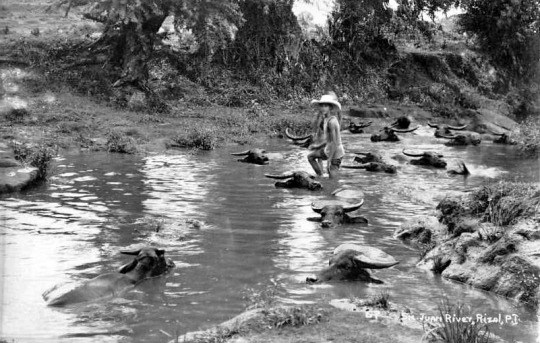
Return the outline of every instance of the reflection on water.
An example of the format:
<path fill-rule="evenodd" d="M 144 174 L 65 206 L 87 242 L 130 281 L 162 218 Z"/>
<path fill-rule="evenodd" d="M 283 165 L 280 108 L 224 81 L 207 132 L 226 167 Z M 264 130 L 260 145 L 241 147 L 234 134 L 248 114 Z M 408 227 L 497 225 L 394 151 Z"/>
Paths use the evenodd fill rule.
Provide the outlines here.
<path fill-rule="evenodd" d="M 321 192 L 275 189 L 273 180 L 264 177 L 265 173 L 276 174 L 292 170 L 311 171 L 306 159 L 307 151 L 282 140 L 271 140 L 265 148 L 276 158 L 267 167 L 238 163 L 229 149 L 192 155 L 186 152 L 140 157 L 111 154 L 84 154 L 69 156 L 57 161 L 55 177 L 47 185 L 25 193 L 6 196 L 0 199 L 4 229 L 1 233 L 3 290 L 0 336 L 26 342 L 165 342 L 176 332 L 180 334 L 221 322 L 241 312 L 247 304 L 245 297 L 272 287 L 283 303 L 308 303 L 330 298 L 366 297 L 387 289 L 392 300 L 433 316 L 442 296 L 469 304 L 476 315 L 518 314 L 522 321 L 517 327 L 494 328 L 499 334 L 527 342 L 535 341 L 537 326 L 535 314 L 499 297 L 435 277 L 414 267 L 419 254 L 392 238 L 392 233 L 405 219 L 431 211 L 436 203 L 449 191 L 467 190 L 495 178 L 539 182 L 538 162 L 518 160 L 512 147 L 496 146 L 489 143 L 467 148 L 446 147 L 426 129 L 418 134 L 405 134 L 401 143 L 370 143 L 368 134 L 343 136 L 348 151 L 380 151 L 389 162 L 399 167 L 396 175 L 344 169 L 338 180 L 321 179 L 324 188 Z M 123 298 L 60 309 L 46 307 L 41 297 L 43 291 L 60 282 L 84 280 L 116 269 L 128 260 L 119 250 L 141 245 L 152 245 L 164 248 L 177 266 L 170 276 L 146 282 Z M 366 244 L 386 250 L 402 263 L 393 268 L 375 271 L 374 276 L 385 281 L 384 285 L 371 285 L 355 282 L 307 285 L 304 280 L 325 266 L 333 249 L 344 241 Z M 321 229 L 318 223 L 306 219 L 319 216 L 310 209 L 311 202 L 329 198 L 337 187 L 355 187 L 365 192 L 365 202 L 360 212 L 369 219 L 369 225 L 347 225 L 334 229 Z M 451 177 L 444 171 L 410 165 L 401 152 L 405 148 L 412 152 L 437 151 L 444 155 L 450 170 L 462 159 L 473 174 L 469 178 Z M 204 224 L 190 224 L 190 219 Z"/>

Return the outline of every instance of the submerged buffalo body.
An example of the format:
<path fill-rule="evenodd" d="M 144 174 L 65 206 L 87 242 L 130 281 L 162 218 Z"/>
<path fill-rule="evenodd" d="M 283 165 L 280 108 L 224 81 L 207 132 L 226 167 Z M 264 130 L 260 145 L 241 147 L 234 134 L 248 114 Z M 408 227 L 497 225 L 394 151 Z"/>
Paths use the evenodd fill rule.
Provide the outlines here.
<path fill-rule="evenodd" d="M 375 283 L 382 283 L 382 281 L 372 278 L 370 274 L 366 269 L 378 269 L 389 268 L 399 263 L 392 256 L 377 248 L 353 244 L 342 244 L 334 250 L 333 255 L 329 262 L 329 266 L 320 271 L 316 277 L 310 277 L 306 278 L 306 282 L 311 283 L 318 283 L 332 281 L 359 281 Z"/>
<path fill-rule="evenodd" d="M 382 155 L 378 153 L 371 153 L 355 152 L 355 154 L 361 155 L 364 157 L 356 156 L 353 161 L 360 163 L 379 162 L 383 162 L 383 161 Z"/>
<path fill-rule="evenodd" d="M 400 140 L 396 133 L 405 133 L 414 131 L 419 128 L 417 127 L 416 127 L 412 129 L 398 129 L 389 127 L 385 127 L 377 133 L 372 134 L 370 139 L 374 142 L 385 141 L 396 142 Z"/>
<path fill-rule="evenodd" d="M 450 139 L 450 141 L 445 143 L 445 145 L 450 146 L 460 146 L 473 145 L 477 145 L 481 143 L 481 137 L 479 134 L 475 133 L 467 133 L 469 134 L 450 135 L 446 136 L 442 136 L 442 138 L 449 139 Z"/>
<path fill-rule="evenodd" d="M 447 162 L 442 159 L 443 155 L 438 154 L 431 152 L 425 152 L 420 154 L 416 154 L 408 153 L 403 150 L 403 154 L 410 157 L 421 157 L 418 159 L 409 161 L 411 164 L 416 165 L 429 166 L 437 168 L 446 168 Z"/>
<path fill-rule="evenodd" d="M 109 273 L 100 275 L 92 279 L 85 281 L 81 284 L 74 287 L 66 287 L 56 286 L 43 293 L 43 297 L 49 306 L 63 306 L 111 297 L 118 296 L 131 289 L 143 280 L 164 274 L 174 267 L 174 263 L 170 259 L 166 259 L 164 255 L 165 251 L 161 249 L 151 248 L 147 247 L 139 250 L 131 251 L 121 251 L 122 254 L 132 255 L 137 256 L 131 262 L 121 267 L 119 271 L 115 273 Z"/>
<path fill-rule="evenodd" d="M 269 159 L 267 155 L 266 154 L 266 150 L 262 149 L 251 149 L 253 150 L 248 150 L 243 152 L 233 153 L 231 153 L 231 155 L 238 156 L 246 156 L 242 159 L 239 159 L 238 161 L 247 163 L 251 163 L 256 164 L 265 165 L 269 163 Z"/>
<path fill-rule="evenodd" d="M 459 167 L 459 169 L 455 170 L 450 170 L 449 169 L 448 174 L 453 175 L 462 175 L 466 177 L 471 174 L 467 167 L 463 161 L 459 161 L 458 165 Z"/>
<path fill-rule="evenodd" d="M 408 129 L 411 123 L 411 119 L 409 117 L 405 116 L 400 116 L 389 126 L 400 129 Z"/>
<path fill-rule="evenodd" d="M 353 121 L 351 121 L 348 128 L 349 131 L 354 134 L 359 134 L 364 132 L 363 129 L 364 128 L 369 127 L 372 123 L 372 121 L 366 122 L 367 123 L 362 122 L 360 123 L 356 123 Z"/>
<path fill-rule="evenodd" d="M 467 126 L 468 125 L 459 126 L 455 126 L 443 124 L 435 124 L 427 122 L 429 126 L 436 129 L 434 135 L 438 138 L 443 138 L 444 136 L 453 135 L 452 129 L 453 130 L 464 130 Z"/>
<path fill-rule="evenodd" d="M 366 171 L 375 172 L 383 172 L 393 174 L 397 172 L 397 167 L 393 165 L 388 164 L 384 162 L 366 162 L 368 163 L 363 163 L 355 165 L 343 165 L 342 168 L 355 169 L 365 169 Z"/>
<path fill-rule="evenodd" d="M 311 190 L 321 190 L 322 186 L 320 182 L 315 181 L 315 176 L 305 172 L 299 171 L 295 171 L 293 172 L 289 172 L 278 175 L 265 174 L 265 176 L 269 178 L 287 180 L 285 181 L 279 181 L 275 183 L 275 187 L 288 188 L 301 188 Z"/>
<path fill-rule="evenodd" d="M 356 223 L 361 223 L 365 224 L 368 222 L 366 218 L 362 216 L 350 216 L 348 213 L 358 210 L 363 205 L 364 201 L 363 198 L 361 201 L 355 204 L 345 204 L 341 202 L 329 202 L 325 204 L 319 204 L 311 203 L 312 210 L 320 215 L 320 220 L 322 228 L 330 228 L 341 224 Z"/>
<path fill-rule="evenodd" d="M 493 143 L 502 144 L 513 145 L 517 144 L 517 141 L 516 141 L 509 136 L 509 135 L 505 133 L 500 134 L 492 133 L 497 136 L 499 137 L 495 139 L 494 138 Z"/>
<path fill-rule="evenodd" d="M 362 155 L 364 157 L 357 156 L 354 158 L 354 162 L 358 162 L 360 164 L 352 165 L 342 165 L 342 168 L 357 169 L 364 169 L 368 171 L 377 172 L 396 173 L 397 169 L 394 165 L 391 165 L 384 162 L 382 156 L 378 153 L 371 153 L 355 152 L 355 154 Z"/>

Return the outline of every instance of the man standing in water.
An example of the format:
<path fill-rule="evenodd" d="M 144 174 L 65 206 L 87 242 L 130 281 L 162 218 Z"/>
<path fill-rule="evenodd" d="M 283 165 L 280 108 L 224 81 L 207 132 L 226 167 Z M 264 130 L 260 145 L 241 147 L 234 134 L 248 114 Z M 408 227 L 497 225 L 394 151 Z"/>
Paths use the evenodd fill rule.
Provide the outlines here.
<path fill-rule="evenodd" d="M 314 142 L 309 148 L 312 152 L 308 156 L 308 160 L 311 165 L 318 176 L 323 175 L 323 168 L 322 161 L 327 159 L 327 170 L 330 178 L 337 176 L 344 153 L 344 149 L 341 140 L 340 130 L 341 118 L 341 106 L 334 92 L 330 92 L 322 96 L 320 100 L 313 100 L 311 104 L 317 104 L 320 110 L 323 127 L 323 134 L 320 140 Z"/>

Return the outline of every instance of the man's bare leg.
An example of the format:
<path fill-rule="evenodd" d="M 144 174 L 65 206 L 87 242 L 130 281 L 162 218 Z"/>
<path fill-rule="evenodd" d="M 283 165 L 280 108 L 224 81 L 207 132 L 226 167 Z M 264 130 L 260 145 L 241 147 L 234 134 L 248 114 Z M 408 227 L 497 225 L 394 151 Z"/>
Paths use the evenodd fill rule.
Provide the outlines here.
<path fill-rule="evenodd" d="M 339 174 L 339 167 L 332 164 L 330 163 L 332 162 L 328 161 L 328 170 L 329 178 L 333 178 L 338 176 L 337 175 Z"/>
<path fill-rule="evenodd" d="M 322 157 L 320 151 L 312 151 L 308 156 L 308 160 L 315 172 L 318 176 L 322 176 L 323 174 L 323 167 L 321 157 Z"/>

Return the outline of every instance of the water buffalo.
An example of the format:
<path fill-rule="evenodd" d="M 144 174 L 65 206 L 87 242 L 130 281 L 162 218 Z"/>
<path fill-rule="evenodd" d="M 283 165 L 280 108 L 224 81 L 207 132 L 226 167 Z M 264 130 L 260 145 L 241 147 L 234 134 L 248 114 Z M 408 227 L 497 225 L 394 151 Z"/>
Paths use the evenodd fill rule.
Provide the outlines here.
<path fill-rule="evenodd" d="M 450 130 L 464 130 L 467 126 L 468 125 L 458 126 L 454 126 L 443 124 L 435 124 L 428 122 L 429 126 L 436 129 L 435 134 L 434 132 L 435 137 L 442 138 L 446 135 L 451 135 L 454 133 Z"/>
<path fill-rule="evenodd" d="M 449 169 L 448 174 L 453 175 L 464 175 L 465 177 L 469 175 L 470 175 L 470 173 L 467 167 L 463 161 L 460 161 L 458 164 L 460 168 L 461 169 L 455 170 L 450 170 Z"/>
<path fill-rule="evenodd" d="M 372 123 L 372 121 L 366 122 L 356 123 L 353 121 L 351 121 L 348 127 L 348 129 L 351 133 L 355 134 L 359 134 L 364 132 L 362 129 L 367 127 L 371 125 Z"/>
<path fill-rule="evenodd" d="M 363 198 L 360 202 L 353 204 L 347 204 L 340 201 L 334 202 L 326 202 L 322 204 L 311 203 L 312 210 L 320 215 L 320 220 L 322 228 L 330 228 L 341 224 L 354 223 L 361 223 L 365 224 L 368 222 L 366 218 L 362 216 L 350 216 L 348 213 L 359 209 L 363 205 L 364 201 Z"/>
<path fill-rule="evenodd" d="M 397 167 L 393 165 L 388 164 L 384 162 L 366 162 L 368 163 L 363 163 L 355 165 L 342 165 L 342 168 L 353 169 L 365 169 L 366 171 L 375 172 L 383 172 L 393 174 L 397 172 Z"/>
<path fill-rule="evenodd" d="M 411 119 L 409 117 L 405 116 L 400 116 L 390 125 L 391 127 L 401 129 L 408 129 L 411 123 Z"/>
<path fill-rule="evenodd" d="M 354 161 L 360 163 L 379 162 L 383 162 L 382 156 L 378 153 L 368 153 L 358 152 L 354 152 L 354 153 L 359 155 L 363 155 L 364 157 L 355 156 Z"/>
<path fill-rule="evenodd" d="M 481 143 L 481 137 L 479 134 L 475 133 L 469 133 L 467 134 L 451 135 L 447 135 L 441 136 L 441 138 L 450 139 L 450 141 L 445 143 L 445 145 L 452 146 L 477 145 Z"/>
<path fill-rule="evenodd" d="M 410 157 L 420 157 L 420 159 L 412 160 L 409 162 L 413 165 L 417 165 L 430 166 L 437 168 L 446 168 L 447 162 L 442 159 L 443 155 L 438 154 L 431 152 L 425 152 L 420 154 L 416 154 L 408 153 L 403 150 L 403 154 Z"/>
<path fill-rule="evenodd" d="M 265 165 L 269 163 L 269 159 L 267 155 L 266 154 L 266 150 L 262 149 L 251 149 L 253 150 L 248 150 L 243 152 L 233 153 L 231 153 L 231 155 L 238 156 L 246 156 L 242 159 L 240 159 L 237 161 L 248 163 L 258 164 L 261 165 Z"/>
<path fill-rule="evenodd" d="M 316 181 L 314 176 L 306 172 L 300 171 L 295 171 L 293 172 L 287 172 L 280 175 L 265 174 L 266 177 L 276 179 L 289 179 L 286 181 L 279 181 L 275 183 L 275 187 L 288 188 L 302 188 L 310 190 L 321 190 L 322 186 L 320 182 Z"/>
<path fill-rule="evenodd" d="M 378 132 L 380 133 L 375 133 L 371 135 L 371 141 L 374 142 L 385 141 L 389 141 L 394 142 L 399 141 L 399 137 L 395 134 L 398 133 L 405 133 L 414 131 L 419 128 L 417 127 L 416 127 L 412 129 L 397 129 L 389 127 L 385 127 Z"/>
<path fill-rule="evenodd" d="M 306 283 L 319 283 L 327 281 L 338 281 L 342 280 L 353 281 L 361 281 L 373 283 L 382 283 L 382 281 L 371 277 L 369 273 L 366 269 L 380 269 L 389 268 L 399 263 L 390 255 L 379 249 L 372 247 L 353 244 L 342 244 L 334 250 L 333 255 L 329 261 L 329 266 L 318 273 L 316 277 L 310 277 L 306 278 Z"/>
<path fill-rule="evenodd" d="M 306 148 L 310 146 L 313 141 L 313 134 L 310 134 L 302 136 L 296 136 L 292 134 L 291 133 L 288 127 L 285 131 L 285 133 L 286 137 L 292 140 L 293 140 L 294 144 L 296 144 Z"/>
<path fill-rule="evenodd" d="M 44 292 L 42 296 L 49 306 L 63 306 L 111 297 L 120 296 L 125 292 L 136 286 L 137 284 L 146 279 L 159 276 L 166 273 L 174 267 L 172 260 L 164 258 L 165 250 L 150 247 L 146 247 L 141 249 L 132 251 L 121 251 L 122 254 L 137 256 L 134 260 L 121 267 L 118 272 L 103 274 L 73 287 L 72 286 L 58 285 Z"/>
<path fill-rule="evenodd" d="M 495 139 L 494 138 L 493 143 L 502 144 L 513 145 L 517 144 L 517 141 L 516 141 L 509 136 L 508 134 L 504 133 L 500 134 L 491 132 L 495 135 L 499 137 Z"/>

